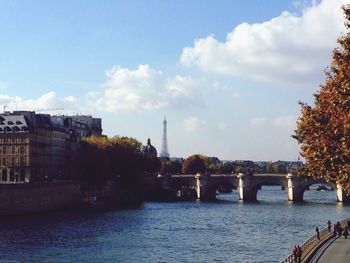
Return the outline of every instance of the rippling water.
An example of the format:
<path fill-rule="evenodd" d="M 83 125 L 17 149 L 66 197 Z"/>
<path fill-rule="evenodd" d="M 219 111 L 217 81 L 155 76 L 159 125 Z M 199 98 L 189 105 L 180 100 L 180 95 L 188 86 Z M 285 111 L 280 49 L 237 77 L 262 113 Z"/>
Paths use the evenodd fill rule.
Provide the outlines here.
<path fill-rule="evenodd" d="M 333 222 L 350 216 L 350 207 L 336 202 L 335 191 L 319 192 L 313 190 L 305 192 L 306 203 L 294 204 L 287 202 L 287 193 L 278 187 L 266 187 L 258 192 L 259 203 L 247 203 L 239 201 L 237 192 L 218 196 L 218 202 L 190 202 L 162 203 L 148 202 L 138 209 L 119 211 L 98 212 L 66 211 L 27 216 L 0 219 L 0 262 L 7 262 L 270 262 L 278 262 L 285 257 L 296 243 L 301 243 L 313 233 L 316 226 L 324 228 L 328 219 Z"/>

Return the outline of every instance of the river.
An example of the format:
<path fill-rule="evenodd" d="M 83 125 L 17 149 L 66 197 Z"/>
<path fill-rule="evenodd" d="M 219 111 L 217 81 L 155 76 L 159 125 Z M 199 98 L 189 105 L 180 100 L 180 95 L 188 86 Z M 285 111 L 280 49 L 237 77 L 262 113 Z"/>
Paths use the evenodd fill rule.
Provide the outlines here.
<path fill-rule="evenodd" d="M 306 191 L 304 197 L 306 201 L 301 204 L 294 204 L 287 201 L 287 193 L 276 186 L 267 186 L 258 192 L 258 202 L 248 203 L 239 201 L 237 192 L 219 195 L 216 202 L 146 202 L 141 208 L 118 211 L 64 211 L 25 216 L 4 218 L 0 219 L 0 262 L 195 262 L 279 262 L 289 253 L 294 245 L 302 242 L 315 232 L 315 226 L 325 227 L 328 219 L 333 222 L 350 216 L 350 206 L 337 203 L 334 191 L 319 192 L 315 190 Z"/>

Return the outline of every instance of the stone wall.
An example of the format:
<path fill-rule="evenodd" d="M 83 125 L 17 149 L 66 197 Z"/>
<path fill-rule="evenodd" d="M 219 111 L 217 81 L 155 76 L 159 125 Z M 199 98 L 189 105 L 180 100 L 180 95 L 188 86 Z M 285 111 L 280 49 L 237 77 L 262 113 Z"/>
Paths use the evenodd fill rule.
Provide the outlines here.
<path fill-rule="evenodd" d="M 28 184 L 4 184 L 0 185 L 0 215 L 15 215 L 33 213 L 62 209 L 69 207 L 73 207 L 81 204 L 81 191 L 79 182 L 67 181 L 65 182 L 59 182 Z"/>

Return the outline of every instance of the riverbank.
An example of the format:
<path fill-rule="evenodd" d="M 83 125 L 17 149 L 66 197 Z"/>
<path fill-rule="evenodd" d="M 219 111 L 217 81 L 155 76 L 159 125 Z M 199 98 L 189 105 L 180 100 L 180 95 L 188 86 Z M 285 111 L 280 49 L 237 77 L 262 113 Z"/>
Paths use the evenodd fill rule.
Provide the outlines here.
<path fill-rule="evenodd" d="M 20 184 L 0 184 L 0 215 L 3 216 L 27 214 L 56 210 L 65 209 L 77 206 L 81 204 L 81 196 L 80 183 L 73 181 L 65 181 L 61 182 Z"/>
<path fill-rule="evenodd" d="M 136 207 L 141 205 L 143 201 L 142 192 L 139 187 L 121 187 L 116 181 L 109 181 L 100 186 L 89 186 L 77 181 L 62 181 L 58 182 L 34 183 L 12 184 L 0 184 L 0 216 L 6 216 L 30 214 L 43 212 L 76 208 L 101 208 L 105 209 L 112 208 L 117 208 Z"/>

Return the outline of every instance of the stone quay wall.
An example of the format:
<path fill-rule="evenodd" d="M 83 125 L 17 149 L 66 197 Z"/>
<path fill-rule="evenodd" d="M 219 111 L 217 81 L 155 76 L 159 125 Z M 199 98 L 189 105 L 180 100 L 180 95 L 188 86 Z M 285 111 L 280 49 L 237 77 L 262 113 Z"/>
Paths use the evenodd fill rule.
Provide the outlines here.
<path fill-rule="evenodd" d="M 70 181 L 60 182 L 20 184 L 0 184 L 0 215 L 16 215 L 34 213 L 55 210 L 78 206 L 81 202 L 81 188 L 79 182 Z"/>

